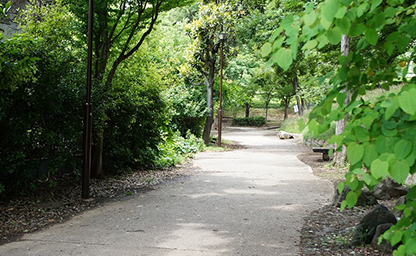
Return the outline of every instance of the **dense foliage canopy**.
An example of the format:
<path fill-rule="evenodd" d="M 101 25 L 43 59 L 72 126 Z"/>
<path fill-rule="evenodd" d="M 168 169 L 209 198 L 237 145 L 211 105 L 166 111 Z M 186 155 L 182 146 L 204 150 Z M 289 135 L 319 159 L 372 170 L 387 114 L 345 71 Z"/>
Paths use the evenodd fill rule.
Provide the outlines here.
<path fill-rule="evenodd" d="M 410 174 L 414 175 L 416 164 L 415 143 L 416 87 L 414 74 L 410 73 L 415 53 L 414 45 L 416 38 L 415 22 L 416 8 L 414 1 L 396 0 L 389 1 L 347 0 L 326 0 L 319 4 L 313 3 L 308 4 L 304 14 L 299 16 L 291 15 L 286 16 L 270 40 L 262 49 L 265 56 L 271 54 L 270 61 L 287 70 L 296 61 L 297 53 L 300 49 L 307 54 L 324 49 L 328 44 L 339 45 L 343 37 L 349 39 L 349 53 L 338 57 L 338 64 L 335 71 L 327 74 L 333 87 L 324 100 L 310 115 L 309 128 L 316 133 L 321 133 L 330 127 L 331 123 L 349 116 L 345 129 L 340 135 L 336 135 L 329 141 L 336 144 L 339 151 L 345 145 L 349 164 L 349 172 L 346 176 L 346 182 L 338 186 L 341 191 L 346 184 L 351 190 L 341 207 L 353 207 L 363 187 L 373 188 L 382 178 L 389 177 L 403 185 Z M 416 188 L 412 186 L 406 197 L 407 202 L 399 207 L 404 213 L 404 217 L 388 231 L 384 234 L 383 238 L 389 240 L 393 246 L 399 245 L 394 255 L 414 255 L 415 249 Z M 367 91 L 380 87 L 386 90 L 398 86 L 397 92 L 388 93 L 372 100 L 367 100 L 365 96 Z M 345 99 L 351 95 L 349 103 L 345 104 Z"/>

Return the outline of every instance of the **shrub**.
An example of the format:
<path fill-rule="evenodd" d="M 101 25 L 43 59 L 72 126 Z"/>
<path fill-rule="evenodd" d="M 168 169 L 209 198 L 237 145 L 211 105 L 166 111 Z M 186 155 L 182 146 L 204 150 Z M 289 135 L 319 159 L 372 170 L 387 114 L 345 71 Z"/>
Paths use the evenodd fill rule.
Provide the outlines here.
<path fill-rule="evenodd" d="M 112 105 L 109 106 L 106 112 L 106 123 L 104 135 L 104 140 L 103 165 L 106 171 L 111 174 L 118 174 L 124 171 L 128 171 L 137 167 L 153 167 L 159 153 L 157 145 L 163 141 L 161 133 L 165 128 L 166 118 L 166 105 L 160 94 L 160 89 L 154 85 L 149 85 L 143 86 L 123 83 L 114 85 L 110 95 L 114 100 Z"/>
<path fill-rule="evenodd" d="M 159 155 L 156 162 L 156 167 L 163 168 L 172 167 L 184 161 L 187 157 L 191 157 L 193 154 L 203 150 L 205 146 L 202 139 L 198 138 L 193 134 L 189 130 L 186 134 L 185 138 L 181 136 L 179 131 L 166 136 L 162 144 L 161 142 L 158 147 L 159 151 Z"/>
<path fill-rule="evenodd" d="M 254 126 L 258 127 L 262 126 L 266 124 L 266 120 L 265 117 L 261 116 L 257 116 L 255 117 L 251 117 L 237 118 L 233 118 L 232 121 L 232 125 L 235 126 Z"/>

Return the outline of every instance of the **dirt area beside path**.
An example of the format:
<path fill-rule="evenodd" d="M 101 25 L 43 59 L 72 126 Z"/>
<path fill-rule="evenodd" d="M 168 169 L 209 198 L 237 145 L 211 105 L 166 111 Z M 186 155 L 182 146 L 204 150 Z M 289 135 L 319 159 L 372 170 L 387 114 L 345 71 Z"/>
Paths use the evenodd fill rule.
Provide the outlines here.
<path fill-rule="evenodd" d="M 304 220 L 304 224 L 301 232 L 300 255 L 329 255 L 333 256 L 344 255 L 359 255 L 384 256 L 393 254 L 378 251 L 369 246 L 353 247 L 350 246 L 350 241 L 356 225 L 374 207 L 361 208 L 363 207 L 355 207 L 352 209 L 347 209 L 341 212 L 339 208 L 331 206 L 326 206 L 313 212 Z M 321 153 L 300 154 L 298 158 L 304 163 L 311 167 L 315 175 L 329 180 L 334 183 L 334 189 L 338 182 L 342 181 L 347 169 L 338 169 L 334 168 L 327 162 L 323 162 Z M 387 206 L 394 204 L 390 200 L 383 202 L 378 202 Z"/>

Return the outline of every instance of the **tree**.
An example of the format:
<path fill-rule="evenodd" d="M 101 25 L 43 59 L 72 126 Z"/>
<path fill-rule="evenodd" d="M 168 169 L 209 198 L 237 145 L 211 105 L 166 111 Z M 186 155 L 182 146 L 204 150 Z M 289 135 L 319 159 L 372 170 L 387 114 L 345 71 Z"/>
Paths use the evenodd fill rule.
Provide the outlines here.
<path fill-rule="evenodd" d="M 328 141 L 336 144 L 339 151 L 345 145 L 350 166 L 344 183 L 340 183 L 338 188 L 340 192 L 346 184 L 351 190 L 340 208 L 353 207 L 363 187 L 373 188 L 382 178 L 389 177 L 403 185 L 408 175 L 416 173 L 416 153 L 415 149 L 416 127 L 416 106 L 414 102 L 416 95 L 416 77 L 407 76 L 410 64 L 416 54 L 414 46 L 416 39 L 415 21 L 416 7 L 414 1 L 398 0 L 393 1 L 345 0 L 327 0 L 315 6 L 313 2 L 307 6 L 304 14 L 299 17 L 286 17 L 271 40 L 274 44 L 272 49 L 268 44 L 263 47 L 263 52 L 272 56 L 282 68 L 288 69 L 295 58 L 300 42 L 304 42 L 302 49 L 306 51 L 315 49 L 320 50 L 328 44 L 339 46 L 344 35 L 350 38 L 350 51 L 347 56 L 339 56 L 336 70 L 329 75 L 333 88 L 322 102 L 310 114 L 309 129 L 315 133 L 323 132 L 334 122 L 343 119 L 347 113 L 349 117 L 344 130 L 340 135 L 335 135 Z M 413 183 L 406 197 L 407 202 L 397 208 L 404 211 L 404 216 L 381 237 L 398 246 L 393 255 L 414 255 L 416 251 L 416 232 L 414 228 L 416 221 L 416 187 Z M 379 87 L 387 90 L 392 86 L 399 86 L 399 91 L 383 95 L 372 101 L 366 100 L 363 96 L 367 91 Z M 348 90 L 351 94 L 351 99 L 348 104 L 344 104 Z"/>
<path fill-rule="evenodd" d="M 254 70 L 254 74 L 251 81 L 251 86 L 254 86 L 257 95 L 259 95 L 263 100 L 265 104 L 265 118 L 267 123 L 268 111 L 269 105 L 272 99 L 276 97 L 278 88 L 278 81 L 277 76 L 271 68 L 258 68 Z"/>
<path fill-rule="evenodd" d="M 100 97 L 93 100 L 94 107 L 99 109 L 94 113 L 98 114 L 98 121 L 95 125 L 95 133 L 93 145 L 92 162 L 92 176 L 101 176 L 103 173 L 102 163 L 103 159 L 103 143 L 105 127 L 106 113 L 108 105 L 112 100 L 108 98 L 110 89 L 113 85 L 113 81 L 121 63 L 122 63 L 135 54 L 140 48 L 145 40 L 152 32 L 161 12 L 177 7 L 189 4 L 193 0 L 150 0 L 133 2 L 125 0 L 109 0 L 107 1 L 96 2 L 94 13 L 95 13 L 94 34 L 94 66 L 93 70 L 96 90 L 96 94 Z M 85 14 L 88 7 L 86 1 L 72 0 L 67 0 L 70 5 L 72 10 L 82 23 L 79 28 L 86 28 L 86 19 Z"/>
<path fill-rule="evenodd" d="M 214 113 L 213 109 L 214 103 L 213 97 L 214 93 L 213 89 L 216 75 L 219 69 L 219 48 L 221 43 L 223 43 L 224 49 L 224 59 L 225 61 L 235 54 L 235 49 L 231 45 L 234 39 L 233 25 L 236 18 L 233 13 L 231 8 L 227 5 L 208 4 L 200 7 L 199 15 L 199 19 L 192 22 L 187 28 L 187 32 L 192 40 L 192 44 L 188 47 L 186 55 L 187 63 L 181 67 L 181 73 L 186 76 L 193 77 L 197 84 L 201 80 L 198 77 L 202 76 L 207 94 L 207 102 L 208 114 L 206 118 L 203 134 L 203 140 L 208 145 L 210 138 L 211 128 L 214 121 Z M 219 40 L 219 32 L 227 32 L 228 35 L 225 43 Z"/>
<path fill-rule="evenodd" d="M 82 111 L 80 87 L 83 83 L 85 66 L 83 65 L 80 47 L 72 40 L 76 36 L 72 29 L 74 24 L 72 18 L 68 13 L 68 9 L 56 2 L 52 8 L 40 7 L 34 7 L 23 14 L 22 25 L 19 34 L 0 43 L 2 47 L 2 64 L 5 64 L 2 74 L 2 82 L 12 82 L 7 86 L 0 89 L 0 132 L 6 136 L 0 136 L 0 176 L 6 192 L 13 192 L 17 189 L 21 189 L 29 178 L 41 179 L 44 174 L 40 173 L 40 161 L 48 161 L 48 171 L 51 175 L 62 168 L 75 172 L 80 165 L 76 156 L 80 151 L 80 145 L 78 141 L 81 136 Z M 16 70 L 22 66 L 15 66 L 15 60 L 29 60 L 35 60 L 28 70 Z M 31 74 L 23 78 L 16 77 L 22 73 Z M 11 59 L 13 64 L 8 65 Z"/>

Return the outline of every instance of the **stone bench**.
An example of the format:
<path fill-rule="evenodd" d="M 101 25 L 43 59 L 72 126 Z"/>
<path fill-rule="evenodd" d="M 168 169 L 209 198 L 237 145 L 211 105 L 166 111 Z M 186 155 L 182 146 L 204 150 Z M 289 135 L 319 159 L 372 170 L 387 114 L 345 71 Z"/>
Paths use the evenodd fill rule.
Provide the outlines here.
<path fill-rule="evenodd" d="M 322 157 L 323 161 L 329 161 L 329 151 L 331 148 L 318 147 L 314 147 L 313 149 L 313 153 L 314 152 L 322 153 Z"/>

